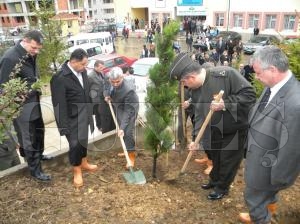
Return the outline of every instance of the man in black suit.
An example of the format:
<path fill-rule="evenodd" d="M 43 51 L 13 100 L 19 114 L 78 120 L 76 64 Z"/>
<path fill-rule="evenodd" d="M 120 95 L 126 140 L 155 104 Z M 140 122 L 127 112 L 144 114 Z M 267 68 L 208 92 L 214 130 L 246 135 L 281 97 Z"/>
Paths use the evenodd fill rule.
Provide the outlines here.
<path fill-rule="evenodd" d="M 14 124 L 20 146 L 20 152 L 22 156 L 24 156 L 28 164 L 31 175 L 38 180 L 45 181 L 50 181 L 51 177 L 43 172 L 41 166 L 41 160 L 43 159 L 44 143 L 44 126 L 40 104 L 40 92 L 36 90 L 32 90 L 31 87 L 39 78 L 39 73 L 36 62 L 37 55 L 42 48 L 43 40 L 42 34 L 36 30 L 29 30 L 24 36 L 22 40 L 13 47 L 6 51 L 0 62 L 0 84 L 8 81 L 10 77 L 11 72 L 15 72 L 16 76 L 27 82 L 30 92 L 26 97 L 23 108 L 19 116 L 14 120 Z M 21 63 L 20 69 L 15 68 L 20 64 Z"/>
<path fill-rule="evenodd" d="M 74 177 L 74 186 L 79 187 L 83 186 L 82 169 L 92 172 L 97 170 L 97 165 L 90 165 L 87 161 L 88 130 L 90 125 L 91 132 L 93 132 L 94 128 L 92 113 L 92 105 L 90 97 L 90 90 L 87 72 L 85 68 L 88 62 L 88 55 L 84 50 L 79 48 L 72 52 L 69 61 L 66 61 L 56 75 L 54 75 L 50 82 L 52 95 L 52 101 L 54 108 L 56 122 L 60 133 L 60 135 L 65 135 L 69 143 L 69 158 L 70 162 L 73 167 Z"/>

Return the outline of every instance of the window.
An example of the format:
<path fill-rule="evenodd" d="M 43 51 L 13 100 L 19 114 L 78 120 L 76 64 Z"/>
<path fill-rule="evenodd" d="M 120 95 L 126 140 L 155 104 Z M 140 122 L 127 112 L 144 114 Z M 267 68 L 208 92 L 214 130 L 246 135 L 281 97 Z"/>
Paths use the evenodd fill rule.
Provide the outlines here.
<path fill-rule="evenodd" d="M 287 30 L 293 30 L 295 25 L 295 15 L 285 15 L 284 18 L 284 29 Z"/>
<path fill-rule="evenodd" d="M 25 21 L 23 16 L 19 16 L 15 17 L 15 19 L 17 22 L 18 23 L 23 23 Z"/>
<path fill-rule="evenodd" d="M 103 0 L 103 2 L 104 4 L 113 3 L 113 0 Z"/>
<path fill-rule="evenodd" d="M 215 16 L 216 20 L 216 24 L 214 25 L 219 26 L 224 26 L 224 13 L 216 13 Z"/>
<path fill-rule="evenodd" d="M 114 13 L 114 8 L 110 8 L 106 9 L 103 9 L 104 13 L 110 14 L 108 13 Z"/>
<path fill-rule="evenodd" d="M 5 21 L 4 17 L 1 17 L 2 23 L 5 23 Z"/>
<path fill-rule="evenodd" d="M 115 61 L 116 65 L 120 65 L 125 64 L 125 61 L 121 58 L 116 58 Z"/>
<path fill-rule="evenodd" d="M 234 27 L 242 27 L 243 21 L 243 15 L 241 14 L 235 14 L 233 15 L 234 21 Z"/>
<path fill-rule="evenodd" d="M 265 28 L 268 29 L 275 29 L 276 21 L 276 15 L 266 15 L 266 21 Z"/>
<path fill-rule="evenodd" d="M 249 17 L 249 22 L 248 20 L 249 24 L 249 28 L 251 28 L 258 27 L 259 17 L 259 15 L 257 14 L 250 14 Z"/>

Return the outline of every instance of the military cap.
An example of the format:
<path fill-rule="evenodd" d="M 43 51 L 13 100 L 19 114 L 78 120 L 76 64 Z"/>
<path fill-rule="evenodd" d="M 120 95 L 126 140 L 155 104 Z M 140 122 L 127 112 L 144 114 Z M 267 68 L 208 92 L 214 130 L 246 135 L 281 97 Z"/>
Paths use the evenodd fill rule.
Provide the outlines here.
<path fill-rule="evenodd" d="M 188 54 L 189 53 L 179 53 L 175 59 L 170 67 L 170 78 L 174 78 L 178 80 L 182 79 L 185 75 L 191 72 L 201 68 L 201 67 L 199 63 L 193 61 Z"/>

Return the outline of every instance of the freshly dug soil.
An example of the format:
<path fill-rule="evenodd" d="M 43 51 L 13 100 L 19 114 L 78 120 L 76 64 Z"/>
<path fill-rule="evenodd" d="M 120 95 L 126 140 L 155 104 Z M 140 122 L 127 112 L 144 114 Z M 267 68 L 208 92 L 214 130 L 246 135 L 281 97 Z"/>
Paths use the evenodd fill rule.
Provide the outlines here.
<path fill-rule="evenodd" d="M 242 164 L 238 174 L 231 188 L 229 195 L 218 201 L 210 201 L 206 199 L 209 191 L 201 189 L 200 184 L 207 180 L 207 176 L 202 173 L 205 167 L 195 163 L 193 159 L 201 157 L 201 153 L 197 154 L 190 162 L 184 175 L 178 175 L 186 157 L 186 152 L 181 154 L 173 149 L 168 155 L 159 156 L 157 171 L 157 179 L 151 178 L 152 168 L 152 157 L 148 151 L 139 151 L 135 167 L 142 170 L 148 182 L 144 185 L 129 185 L 123 178 L 122 173 L 127 172 L 125 168 L 125 158 L 116 156 L 122 149 L 105 152 L 90 152 L 89 157 L 91 162 L 99 164 L 101 168 L 95 173 L 84 173 L 84 186 L 77 191 L 72 185 L 72 170 L 66 159 L 62 164 L 49 165 L 54 162 L 44 162 L 45 171 L 53 176 L 52 182 L 47 184 L 38 182 L 32 179 L 26 171 L 17 173 L 0 179 L 0 224 L 33 224 L 37 223 L 56 224 L 104 224 L 108 223 L 151 224 L 179 224 L 183 223 L 194 224 L 234 224 L 238 223 L 238 212 L 247 211 L 243 198 L 244 185 Z M 274 223 L 293 224 L 300 224 L 300 179 L 298 179 L 294 186 L 280 193 L 279 213 Z"/>

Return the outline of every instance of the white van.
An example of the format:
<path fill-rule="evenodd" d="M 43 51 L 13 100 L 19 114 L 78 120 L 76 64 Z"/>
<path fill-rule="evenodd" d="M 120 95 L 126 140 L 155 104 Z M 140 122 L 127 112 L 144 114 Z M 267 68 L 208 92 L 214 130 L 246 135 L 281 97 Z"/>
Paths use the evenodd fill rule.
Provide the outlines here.
<path fill-rule="evenodd" d="M 88 54 L 88 57 L 93 57 L 91 56 L 99 55 L 103 54 L 103 52 L 100 44 L 96 43 L 86 43 L 78 45 L 77 45 L 69 48 L 68 50 L 70 54 L 75 50 L 79 48 L 81 48 L 85 50 Z"/>
<path fill-rule="evenodd" d="M 67 43 L 69 47 L 73 47 L 79 45 L 87 43 L 99 43 L 101 46 L 103 53 L 107 54 L 115 52 L 114 51 L 114 46 L 113 39 L 110 33 L 108 32 L 100 32 L 96 33 L 80 33 L 74 36 L 70 37 L 67 41 Z"/>

